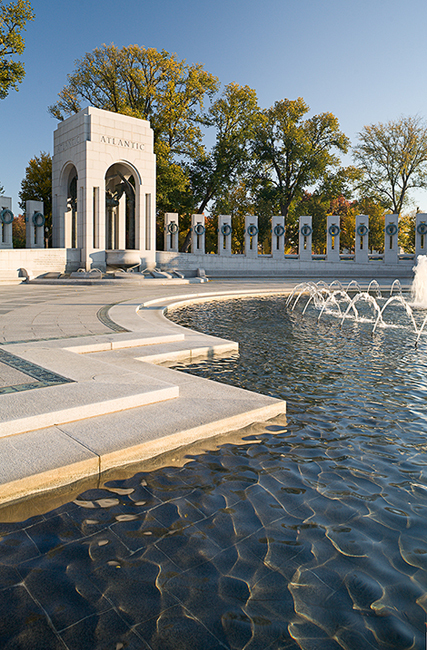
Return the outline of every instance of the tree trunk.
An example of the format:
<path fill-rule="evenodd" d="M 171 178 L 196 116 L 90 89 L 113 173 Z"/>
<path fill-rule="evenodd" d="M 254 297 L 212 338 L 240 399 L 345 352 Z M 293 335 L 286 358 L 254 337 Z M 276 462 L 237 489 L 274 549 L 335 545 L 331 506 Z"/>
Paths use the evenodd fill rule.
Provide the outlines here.
<path fill-rule="evenodd" d="M 187 233 L 186 237 L 180 249 L 180 252 L 187 253 L 189 250 L 191 242 L 191 228 L 190 228 Z"/>

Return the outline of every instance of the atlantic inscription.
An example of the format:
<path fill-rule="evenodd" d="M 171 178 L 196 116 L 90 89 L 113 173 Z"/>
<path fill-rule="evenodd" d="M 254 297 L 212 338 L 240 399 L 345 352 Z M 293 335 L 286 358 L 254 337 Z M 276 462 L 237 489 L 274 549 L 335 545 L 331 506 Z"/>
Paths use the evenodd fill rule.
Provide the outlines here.
<path fill-rule="evenodd" d="M 139 150 L 144 150 L 144 144 L 130 140 L 122 139 L 115 137 L 108 136 L 104 135 L 101 135 L 100 142 L 130 149 Z"/>

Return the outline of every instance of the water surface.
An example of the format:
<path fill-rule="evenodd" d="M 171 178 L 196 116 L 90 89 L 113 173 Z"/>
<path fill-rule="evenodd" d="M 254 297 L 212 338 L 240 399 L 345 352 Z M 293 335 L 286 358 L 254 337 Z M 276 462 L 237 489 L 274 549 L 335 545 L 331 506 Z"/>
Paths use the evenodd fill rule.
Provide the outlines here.
<path fill-rule="evenodd" d="M 287 310 L 284 297 L 213 302 L 176 310 L 172 316 L 179 323 L 240 342 L 240 356 L 194 364 L 181 369 L 288 400 L 288 415 L 241 431 L 236 440 L 205 452 L 194 450 L 182 461 L 86 490 L 70 503 L 22 522 L 0 524 L 0 648 L 66 648 L 70 650 L 140 648 L 163 650 L 224 648 L 252 650 L 424 649 L 427 575 L 426 517 L 427 513 L 426 448 L 426 345 L 423 337 L 417 350 L 414 335 L 404 328 L 380 329 L 372 338 L 369 323 L 346 322 L 340 331 L 338 319 L 325 315 L 317 325 L 317 311 Z"/>

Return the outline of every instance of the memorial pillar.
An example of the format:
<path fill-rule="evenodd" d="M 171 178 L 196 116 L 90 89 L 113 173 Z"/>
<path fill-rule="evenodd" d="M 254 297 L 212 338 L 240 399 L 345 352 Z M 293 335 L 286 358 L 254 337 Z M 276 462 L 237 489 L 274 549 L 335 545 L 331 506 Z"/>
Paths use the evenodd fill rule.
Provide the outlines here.
<path fill-rule="evenodd" d="M 415 232 L 415 256 L 422 255 L 427 255 L 427 214 L 423 213 L 417 213 L 416 217 Z"/>
<path fill-rule="evenodd" d="M 218 255 L 227 256 L 231 256 L 232 252 L 231 246 L 232 238 L 232 224 L 230 215 L 218 215 Z"/>
<path fill-rule="evenodd" d="M 170 252 L 178 252 L 179 226 L 179 220 L 178 213 L 165 213 L 164 222 L 164 250 Z"/>
<path fill-rule="evenodd" d="M 44 229 L 45 223 L 43 202 L 39 201 L 26 201 L 26 248 L 44 248 L 45 243 L 44 238 Z"/>
<path fill-rule="evenodd" d="M 271 253 L 273 258 L 278 258 L 283 259 L 285 252 L 285 222 L 284 217 L 280 216 L 273 216 L 271 224 L 272 229 L 271 240 Z"/>
<path fill-rule="evenodd" d="M 385 219 L 384 262 L 387 264 L 397 264 L 398 260 L 398 250 L 399 252 L 398 243 L 398 224 L 399 214 L 386 214 Z"/>
<path fill-rule="evenodd" d="M 248 257 L 257 257 L 258 253 L 258 216 L 247 215 L 245 218 L 245 255 Z"/>
<path fill-rule="evenodd" d="M 299 260 L 310 261 L 312 260 L 312 216 L 301 216 L 299 219 Z"/>
<path fill-rule="evenodd" d="M 356 263 L 366 263 L 369 261 L 368 252 L 369 218 L 369 215 L 356 215 L 355 232 L 355 259 Z"/>
<path fill-rule="evenodd" d="M 203 215 L 193 214 L 191 217 L 191 253 L 205 254 L 205 216 Z"/>
<path fill-rule="evenodd" d="M 327 253 L 327 261 L 336 262 L 340 262 L 340 217 L 335 215 L 327 216 L 327 234 L 326 232 L 327 245 L 326 249 Z"/>

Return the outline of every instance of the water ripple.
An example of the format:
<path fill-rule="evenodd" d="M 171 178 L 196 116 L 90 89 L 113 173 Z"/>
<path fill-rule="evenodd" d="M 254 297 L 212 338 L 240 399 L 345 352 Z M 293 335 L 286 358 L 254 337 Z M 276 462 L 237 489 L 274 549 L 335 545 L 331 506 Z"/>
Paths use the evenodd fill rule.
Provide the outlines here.
<path fill-rule="evenodd" d="M 288 415 L 248 427 L 217 448 L 206 444 L 182 453 L 182 459 L 151 469 L 142 466 L 133 476 L 82 491 L 59 508 L 17 523 L 0 522 L 0 646 L 6 648 L 130 649 L 173 650 L 185 649 L 294 650 L 424 650 L 427 579 L 426 517 L 427 513 L 426 374 L 425 338 L 415 350 L 412 336 L 403 337 L 401 328 L 382 329 L 371 336 L 369 324 L 347 322 L 341 331 L 337 320 L 324 315 L 317 325 L 317 313 L 287 312 L 284 299 L 272 297 L 208 303 L 178 310 L 173 318 L 190 327 L 240 341 L 241 355 L 180 367 L 184 370 L 288 400 Z"/>

